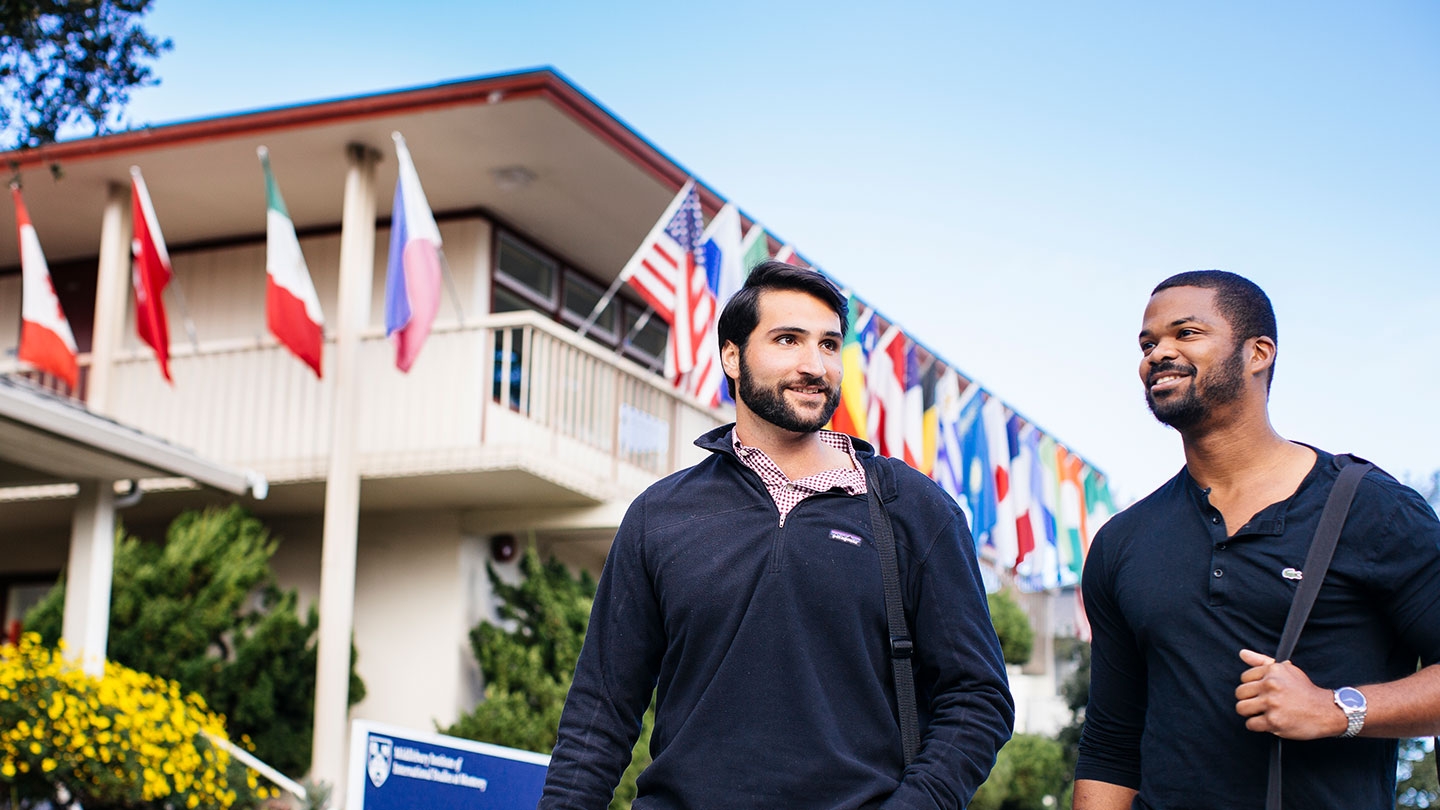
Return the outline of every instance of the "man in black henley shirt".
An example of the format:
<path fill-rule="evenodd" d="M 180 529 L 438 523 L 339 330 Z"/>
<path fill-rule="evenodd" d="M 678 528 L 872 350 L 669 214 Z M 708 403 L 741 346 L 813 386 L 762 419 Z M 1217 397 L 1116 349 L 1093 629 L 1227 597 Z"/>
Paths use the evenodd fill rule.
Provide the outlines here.
<path fill-rule="evenodd" d="M 1144 316 L 1141 375 L 1152 412 L 1181 433 L 1187 464 L 1173 479 L 1102 527 L 1086 561 L 1082 590 L 1094 633 L 1090 699 L 1076 772 L 1075 810 L 1261 808 L 1264 802 L 1272 735 L 1285 738 L 1283 790 L 1286 808 L 1393 808 L 1397 739 L 1440 731 L 1440 521 L 1418 494 L 1377 470 L 1363 479 L 1315 606 L 1291 660 L 1277 664 L 1262 653 L 1276 649 L 1319 516 L 1339 470 L 1335 456 L 1279 437 L 1269 425 L 1266 403 L 1276 347 L 1273 310 L 1261 289 L 1234 274 L 1204 271 L 1178 275 L 1157 287 Z M 1340 687 L 1356 687 L 1367 705 L 1356 721 L 1335 700 Z"/>

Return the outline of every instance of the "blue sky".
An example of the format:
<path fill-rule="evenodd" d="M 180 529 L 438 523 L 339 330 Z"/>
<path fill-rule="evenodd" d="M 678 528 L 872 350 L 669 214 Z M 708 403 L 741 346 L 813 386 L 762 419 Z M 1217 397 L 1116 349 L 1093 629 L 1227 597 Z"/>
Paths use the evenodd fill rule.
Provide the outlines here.
<path fill-rule="evenodd" d="M 1278 310 L 1280 348 L 1271 414 L 1280 434 L 1336 451 L 1357 452 L 1400 476 L 1440 469 L 1440 125 L 1440 6 L 1432 2 L 976 3 L 733 2 L 682 7 L 656 3 L 494 3 L 252 2 L 230 5 L 158 0 L 147 25 L 175 45 L 156 65 L 162 84 L 134 94 L 131 123 L 158 123 L 547 65 L 559 70 L 646 137 L 981 384 L 1109 473 L 1121 497 L 1141 497 L 1182 465 L 1178 436 L 1154 423 L 1142 403 L 1135 336 L 1149 289 L 1175 271 L 1217 267 L 1249 276 L 1268 291 Z"/>

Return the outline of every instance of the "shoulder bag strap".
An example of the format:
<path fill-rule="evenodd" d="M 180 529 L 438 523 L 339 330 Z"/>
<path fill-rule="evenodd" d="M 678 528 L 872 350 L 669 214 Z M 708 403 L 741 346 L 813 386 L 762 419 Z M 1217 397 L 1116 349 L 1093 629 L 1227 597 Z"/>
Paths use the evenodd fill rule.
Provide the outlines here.
<path fill-rule="evenodd" d="M 1345 456 L 1336 456 L 1342 468 L 1323 509 L 1302 570 L 1302 578 L 1293 599 L 1275 657 L 1275 661 L 1284 661 L 1290 658 L 1322 584 L 1350 507 L 1361 480 L 1374 466 L 1368 462 L 1354 461 Z M 1276 736 L 1271 747 L 1267 793 L 1266 810 L 1281 810 L 1281 756 L 1282 740 Z"/>
<path fill-rule="evenodd" d="M 877 461 L 866 465 L 867 489 L 872 529 L 880 559 L 885 598 L 890 652 L 899 713 L 904 763 L 908 767 L 915 759 L 919 746 L 919 731 L 914 680 L 911 659 L 914 649 L 905 618 L 900 587 L 895 540 L 891 521 L 878 493 L 878 477 L 875 473 Z"/>

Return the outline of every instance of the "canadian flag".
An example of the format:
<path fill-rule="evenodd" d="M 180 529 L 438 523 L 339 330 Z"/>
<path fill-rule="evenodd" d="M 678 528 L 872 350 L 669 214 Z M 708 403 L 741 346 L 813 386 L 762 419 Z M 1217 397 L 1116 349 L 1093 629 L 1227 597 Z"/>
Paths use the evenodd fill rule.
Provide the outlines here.
<path fill-rule="evenodd" d="M 138 167 L 131 167 L 132 183 L 133 256 L 132 279 L 136 304 L 136 324 L 139 337 L 154 349 L 163 377 L 173 384 L 168 367 L 168 328 L 162 295 L 172 276 L 171 264 L 145 182 Z"/>
<path fill-rule="evenodd" d="M 63 380 L 73 392 L 78 386 L 77 346 L 69 323 L 60 306 L 37 234 L 30 220 L 19 186 L 12 184 L 11 189 L 16 211 L 22 272 L 22 329 L 18 353 L 19 359 Z"/>

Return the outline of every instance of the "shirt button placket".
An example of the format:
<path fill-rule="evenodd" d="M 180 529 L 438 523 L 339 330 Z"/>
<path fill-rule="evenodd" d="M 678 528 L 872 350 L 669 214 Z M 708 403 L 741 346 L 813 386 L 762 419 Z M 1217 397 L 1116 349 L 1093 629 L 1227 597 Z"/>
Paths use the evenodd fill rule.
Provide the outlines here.
<path fill-rule="evenodd" d="M 1212 563 L 1209 590 L 1209 603 L 1213 606 L 1226 604 L 1225 567 L 1221 558 L 1222 553 L 1228 548 L 1228 538 L 1223 536 L 1224 530 L 1223 516 L 1216 511 L 1212 509 L 1210 522 L 1214 528 L 1211 533 L 1214 539 L 1212 555 Z"/>

